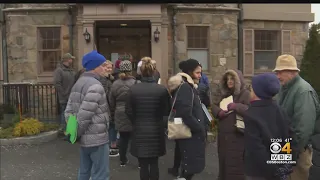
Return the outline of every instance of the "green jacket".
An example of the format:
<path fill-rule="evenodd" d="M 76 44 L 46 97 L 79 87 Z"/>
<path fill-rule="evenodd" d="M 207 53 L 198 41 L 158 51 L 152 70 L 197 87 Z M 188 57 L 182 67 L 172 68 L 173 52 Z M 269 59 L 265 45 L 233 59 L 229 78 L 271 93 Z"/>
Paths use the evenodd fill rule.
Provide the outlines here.
<path fill-rule="evenodd" d="M 299 75 L 290 81 L 285 85 L 281 87 L 280 91 L 276 97 L 278 104 L 283 108 L 284 108 L 291 119 L 291 127 L 294 133 L 294 137 L 296 141 L 297 150 L 300 152 L 310 143 L 310 139 L 314 132 L 315 123 L 319 116 L 320 112 L 319 104 L 319 100 L 317 94 L 310 84 L 303 79 Z"/>

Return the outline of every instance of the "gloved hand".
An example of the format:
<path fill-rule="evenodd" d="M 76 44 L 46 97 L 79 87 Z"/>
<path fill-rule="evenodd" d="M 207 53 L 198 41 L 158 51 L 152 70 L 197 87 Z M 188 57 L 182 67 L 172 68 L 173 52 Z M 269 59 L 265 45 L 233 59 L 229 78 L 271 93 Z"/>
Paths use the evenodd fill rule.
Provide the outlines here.
<path fill-rule="evenodd" d="M 221 110 L 220 112 L 219 110 L 218 117 L 218 118 L 222 120 L 223 119 L 227 117 L 227 112 L 223 110 Z"/>
<path fill-rule="evenodd" d="M 236 109 L 236 103 L 232 103 L 228 104 L 227 109 L 228 107 L 228 111 L 232 111 Z"/>

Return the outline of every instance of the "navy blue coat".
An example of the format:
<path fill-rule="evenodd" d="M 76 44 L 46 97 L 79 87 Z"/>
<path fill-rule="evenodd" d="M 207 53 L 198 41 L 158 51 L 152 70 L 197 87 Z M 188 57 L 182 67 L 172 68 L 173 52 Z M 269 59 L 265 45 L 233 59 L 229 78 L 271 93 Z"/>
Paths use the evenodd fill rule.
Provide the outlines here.
<path fill-rule="evenodd" d="M 181 159 L 182 157 L 181 165 L 182 169 L 186 171 L 187 173 L 194 174 L 202 172 L 205 166 L 205 134 L 206 134 L 204 122 L 204 114 L 201 105 L 199 95 L 197 89 L 194 88 L 192 84 L 188 83 L 184 77 L 185 83 L 181 85 L 179 92 L 177 94 L 177 90 L 173 91 L 173 97 L 177 96 L 176 101 L 174 108 L 176 111 L 176 117 L 181 117 L 186 125 L 191 129 L 192 137 L 188 139 L 177 140 L 180 149 Z M 192 92 L 194 95 L 193 97 Z"/>
<path fill-rule="evenodd" d="M 267 164 L 266 162 L 270 159 L 271 153 L 270 151 L 271 139 L 275 139 L 279 138 L 283 140 L 282 147 L 285 143 L 284 140 L 288 138 L 292 138 L 289 127 L 290 127 L 290 120 L 288 116 L 285 111 L 280 108 L 275 101 L 271 100 L 260 100 L 251 102 L 250 108 L 244 113 L 245 131 L 244 133 L 245 143 L 244 163 L 245 173 L 247 176 L 258 177 L 275 180 L 279 179 L 277 175 L 280 165 L 274 164 Z M 291 174 L 288 171 L 287 174 Z"/>

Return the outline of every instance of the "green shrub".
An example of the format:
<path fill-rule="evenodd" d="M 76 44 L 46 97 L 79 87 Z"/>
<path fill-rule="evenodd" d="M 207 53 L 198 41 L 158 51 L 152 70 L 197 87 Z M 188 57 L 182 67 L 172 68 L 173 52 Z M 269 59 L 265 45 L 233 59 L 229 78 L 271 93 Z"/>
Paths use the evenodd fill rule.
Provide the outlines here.
<path fill-rule="evenodd" d="M 213 119 L 210 124 L 210 132 L 212 132 L 215 139 L 217 136 L 218 122 L 218 120 L 217 119 L 213 117 L 211 110 L 211 106 L 209 109 L 208 107 L 208 110 L 210 114 Z"/>
<path fill-rule="evenodd" d="M 307 81 L 312 85 L 316 92 L 320 95 L 320 82 L 318 76 L 319 76 L 320 56 L 320 23 L 318 24 L 312 24 L 309 30 L 309 39 L 307 40 L 305 49 L 302 60 L 300 69 L 301 69 L 300 75 Z"/>
<path fill-rule="evenodd" d="M 8 127 L 10 128 L 0 129 L 0 139 L 11 138 L 13 137 L 13 127 Z"/>
<path fill-rule="evenodd" d="M 13 130 L 13 136 L 18 137 L 27 136 L 36 135 L 43 131 L 44 129 L 44 124 L 36 119 L 32 118 L 27 118 L 29 119 L 24 119 L 24 120 L 16 124 Z"/>
<path fill-rule="evenodd" d="M 58 129 L 59 128 L 59 124 L 55 123 L 42 123 L 37 120 L 32 118 L 27 118 L 29 119 L 25 119 L 20 123 L 16 123 L 15 126 L 13 126 L 5 128 L 2 127 L 0 130 L 0 139 L 4 139 L 9 138 L 26 136 L 35 135 L 40 133 L 43 132 L 53 131 Z M 40 131 L 37 130 L 41 129 L 40 130 Z"/>

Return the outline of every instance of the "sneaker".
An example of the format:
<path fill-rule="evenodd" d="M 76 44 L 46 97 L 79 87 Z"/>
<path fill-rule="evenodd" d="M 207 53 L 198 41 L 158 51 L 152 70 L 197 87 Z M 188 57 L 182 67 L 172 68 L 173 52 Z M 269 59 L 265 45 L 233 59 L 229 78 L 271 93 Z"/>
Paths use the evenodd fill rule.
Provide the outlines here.
<path fill-rule="evenodd" d="M 121 162 L 120 165 L 122 167 L 126 166 L 127 163 L 128 165 L 129 161 L 128 159 L 126 162 Z"/>
<path fill-rule="evenodd" d="M 119 156 L 119 152 L 118 149 L 110 149 L 109 156 L 111 157 L 115 157 Z"/>

